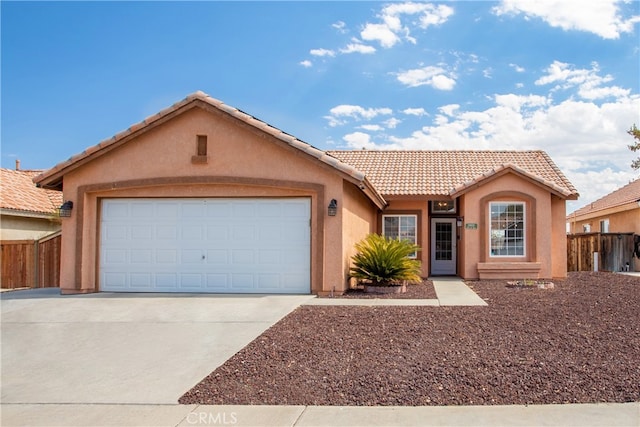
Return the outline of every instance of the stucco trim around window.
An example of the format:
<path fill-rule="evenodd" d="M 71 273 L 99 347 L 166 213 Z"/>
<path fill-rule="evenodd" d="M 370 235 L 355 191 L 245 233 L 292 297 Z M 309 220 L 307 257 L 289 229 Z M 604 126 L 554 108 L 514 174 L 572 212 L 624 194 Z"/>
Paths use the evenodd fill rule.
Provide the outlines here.
<path fill-rule="evenodd" d="M 479 261 L 482 263 L 487 262 L 498 262 L 502 259 L 525 261 L 534 261 L 537 259 L 536 224 L 537 207 L 535 198 L 526 193 L 515 191 L 503 191 L 501 192 L 491 193 L 480 199 L 480 204 L 483 213 L 480 222 L 480 247 L 482 248 Z M 515 257 L 491 256 L 490 243 L 490 202 L 510 202 L 524 202 L 527 214 L 525 219 L 526 235 L 526 242 L 525 255 Z"/>

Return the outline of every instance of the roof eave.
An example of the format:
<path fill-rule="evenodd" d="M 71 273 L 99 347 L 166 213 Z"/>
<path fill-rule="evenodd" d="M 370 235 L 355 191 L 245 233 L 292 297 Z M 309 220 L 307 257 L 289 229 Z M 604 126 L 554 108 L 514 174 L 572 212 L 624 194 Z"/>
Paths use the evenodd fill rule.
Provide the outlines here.
<path fill-rule="evenodd" d="M 512 164 L 505 164 L 499 166 L 476 177 L 470 181 L 466 182 L 461 185 L 450 190 L 449 195 L 453 198 L 458 197 L 491 181 L 507 174 L 512 173 L 528 181 L 545 189 L 551 193 L 562 199 L 569 200 L 577 200 L 579 196 L 578 192 L 573 192 L 562 188 L 553 183 L 544 180 Z"/>
<path fill-rule="evenodd" d="M 636 209 L 640 209 L 640 199 L 635 201 L 626 201 L 622 203 L 599 208 L 582 213 L 576 213 L 579 211 L 575 211 L 567 215 L 566 219 L 573 221 L 581 221 L 590 219 L 598 217 L 605 215 L 609 215 L 627 211 Z"/>
<path fill-rule="evenodd" d="M 0 213 L 1 215 L 21 217 L 39 219 L 55 220 L 59 218 L 57 214 L 52 212 L 41 212 L 22 210 L 18 209 L 4 208 L 0 208 Z"/>

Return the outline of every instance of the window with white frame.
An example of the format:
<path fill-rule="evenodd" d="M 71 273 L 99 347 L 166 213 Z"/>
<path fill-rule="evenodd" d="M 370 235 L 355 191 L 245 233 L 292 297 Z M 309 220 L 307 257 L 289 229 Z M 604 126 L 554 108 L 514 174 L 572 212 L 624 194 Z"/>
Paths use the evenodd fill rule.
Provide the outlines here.
<path fill-rule="evenodd" d="M 382 222 L 382 234 L 386 237 L 401 240 L 406 240 L 414 244 L 417 244 L 417 215 L 383 215 Z M 414 258 L 418 255 L 414 253 L 410 258 Z"/>
<path fill-rule="evenodd" d="M 603 233 L 609 233 L 609 219 L 603 219 L 605 220 L 600 220 L 600 232 Z"/>
<path fill-rule="evenodd" d="M 504 257 L 518 257 L 525 256 L 526 231 L 525 210 L 525 203 L 521 202 L 492 202 L 489 204 L 490 210 L 490 255 Z"/>

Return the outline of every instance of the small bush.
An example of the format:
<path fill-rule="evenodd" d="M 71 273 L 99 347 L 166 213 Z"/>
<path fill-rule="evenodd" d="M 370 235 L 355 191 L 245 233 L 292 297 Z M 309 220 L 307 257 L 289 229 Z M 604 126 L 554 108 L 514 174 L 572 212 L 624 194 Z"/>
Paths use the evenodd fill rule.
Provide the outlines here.
<path fill-rule="evenodd" d="M 350 270 L 351 276 L 361 280 L 368 280 L 371 285 L 378 286 L 400 285 L 403 281 L 421 283 L 421 262 L 408 257 L 421 249 L 410 241 L 392 239 L 376 234 L 370 234 L 366 238 L 354 245 L 358 253 L 352 257 L 353 265 Z"/>

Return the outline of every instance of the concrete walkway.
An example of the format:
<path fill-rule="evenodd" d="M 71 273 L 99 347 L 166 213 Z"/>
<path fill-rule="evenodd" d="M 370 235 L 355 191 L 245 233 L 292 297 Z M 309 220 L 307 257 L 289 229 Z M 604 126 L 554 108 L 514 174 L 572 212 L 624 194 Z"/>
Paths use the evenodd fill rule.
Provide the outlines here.
<path fill-rule="evenodd" d="M 304 305 L 338 305 L 361 306 L 485 306 L 488 304 L 465 284 L 463 280 L 457 277 L 436 277 L 431 279 L 438 299 L 399 299 L 377 298 L 364 298 L 360 299 L 356 298 L 316 298 L 308 301 Z"/>
<path fill-rule="evenodd" d="M 636 427 L 640 425 L 640 402 L 618 404 L 521 405 L 505 406 L 445 406 L 423 407 L 353 407 L 301 406 L 251 406 L 161 405 L 120 405 L 72 404 L 62 405 L 40 404 L 2 404 L 2 426 L 168 426 L 172 427 L 225 425 L 242 426 L 333 426 L 471 426 L 481 427 L 498 426 L 527 426 Z"/>
<path fill-rule="evenodd" d="M 483 300 L 458 277 L 436 277 L 430 279 L 433 283 L 439 302 L 441 306 L 485 306 L 488 304 Z"/>

